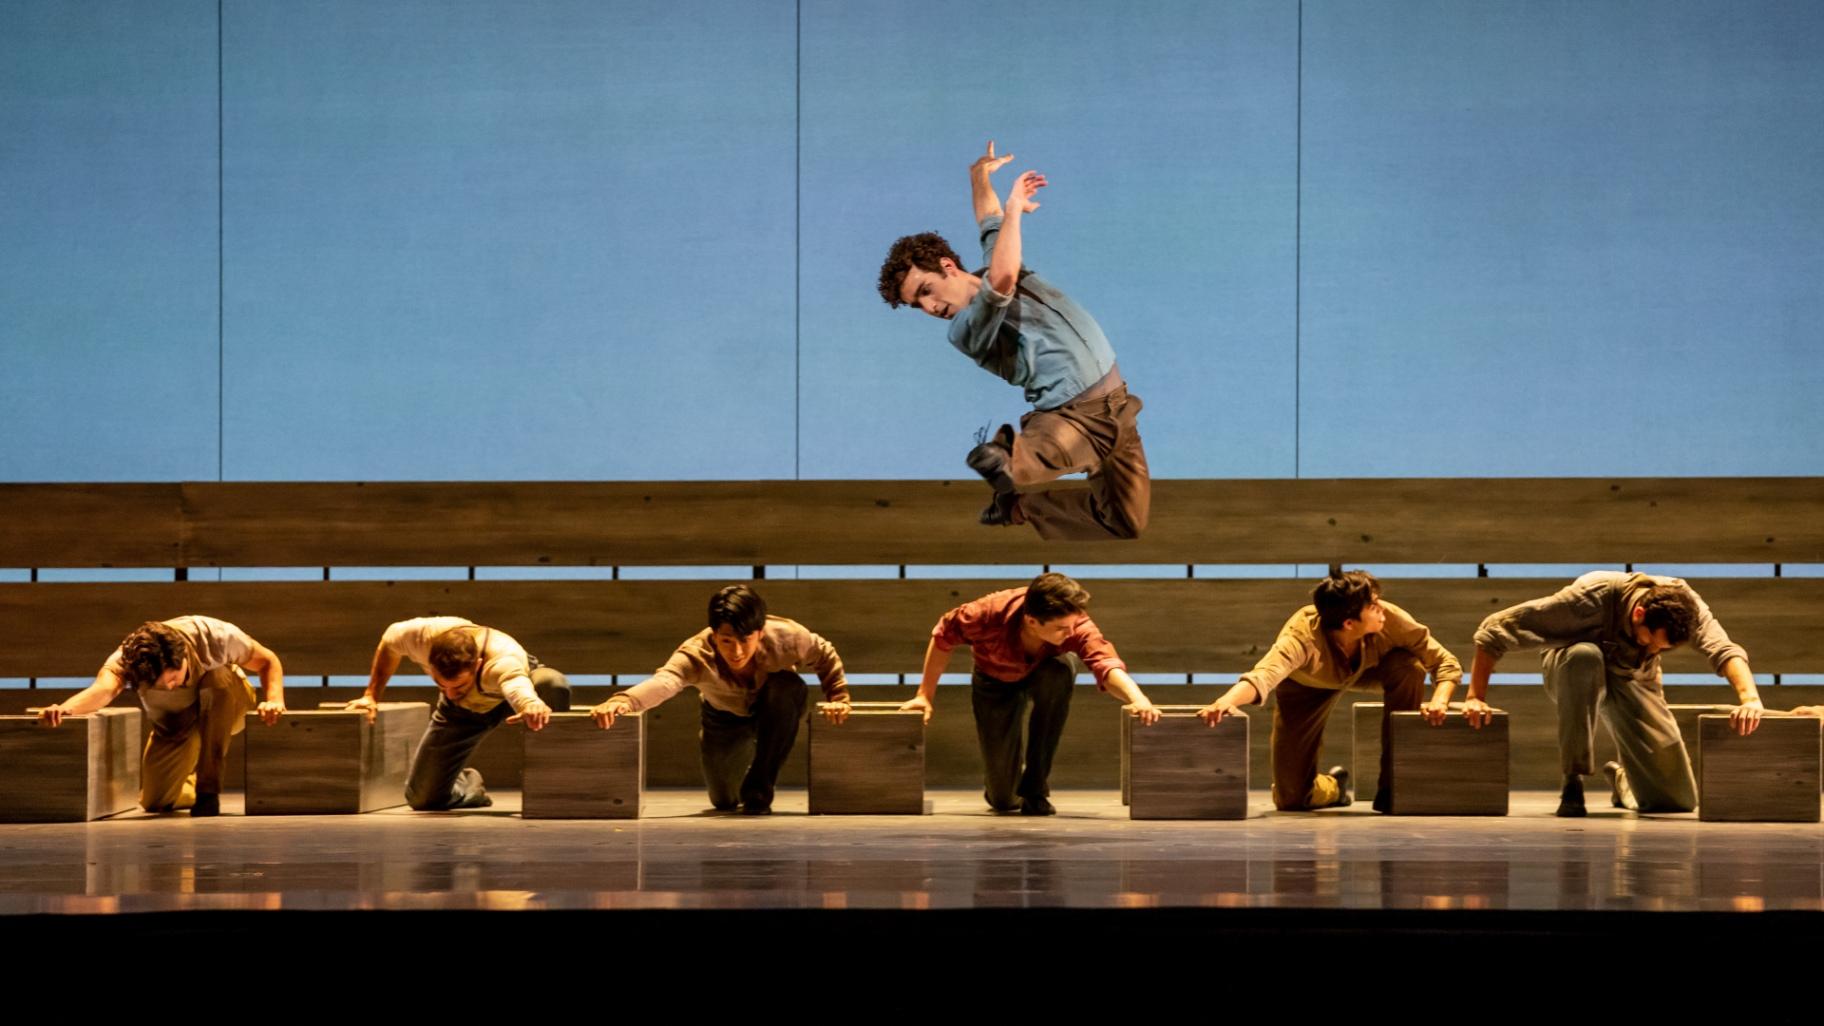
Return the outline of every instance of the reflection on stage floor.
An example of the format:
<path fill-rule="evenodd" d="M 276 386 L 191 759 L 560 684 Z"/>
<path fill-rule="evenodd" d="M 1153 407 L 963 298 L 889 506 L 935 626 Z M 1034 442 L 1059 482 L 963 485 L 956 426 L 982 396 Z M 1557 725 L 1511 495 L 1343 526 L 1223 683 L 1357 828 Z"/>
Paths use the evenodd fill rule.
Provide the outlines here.
<path fill-rule="evenodd" d="M 91 824 L 0 826 L 0 914 L 223 910 L 450 909 L 454 910 L 679 909 L 1245 908 L 1650 911 L 1816 911 L 1824 908 L 1824 826 L 1699 823 L 1695 816 L 1646 816 L 1596 809 L 1582 822 L 1555 819 L 1555 794 L 1518 793 L 1507 818 L 1388 818 L 1358 806 L 1314 814 L 1279 814 L 1257 793 L 1251 818 L 1237 822 L 1132 822 L 1113 791 L 1064 792 L 1054 796 L 1060 815 L 1044 819 L 990 815 L 976 793 L 934 792 L 933 814 L 921 817 L 809 817 L 803 792 L 782 793 L 771 817 L 708 816 L 700 792 L 649 792 L 647 818 L 637 821 L 521 821 L 516 793 L 500 793 L 492 809 L 424 815 L 401 809 L 361 816 L 241 818 L 238 796 L 228 796 L 218 820 L 130 815 Z"/>

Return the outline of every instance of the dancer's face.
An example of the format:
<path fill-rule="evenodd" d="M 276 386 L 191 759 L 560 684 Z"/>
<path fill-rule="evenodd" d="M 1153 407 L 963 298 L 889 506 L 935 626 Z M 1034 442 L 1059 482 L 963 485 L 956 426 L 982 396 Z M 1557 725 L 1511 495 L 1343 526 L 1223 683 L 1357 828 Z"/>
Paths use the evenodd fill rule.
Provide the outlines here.
<path fill-rule="evenodd" d="M 180 661 L 177 665 L 166 670 L 155 682 L 155 689 L 168 690 L 179 688 L 186 682 L 188 673 L 187 660 Z"/>
<path fill-rule="evenodd" d="M 1055 646 L 1060 645 L 1068 638 L 1079 618 L 1079 614 L 1070 614 L 1048 621 L 1041 622 L 1033 616 L 1022 614 L 1022 625 L 1025 632 L 1030 638 Z"/>
<path fill-rule="evenodd" d="M 441 677 L 435 670 L 429 671 L 433 681 L 442 693 L 452 701 L 458 700 L 474 687 L 482 662 L 478 659 L 472 666 L 453 678 Z"/>
<path fill-rule="evenodd" d="M 961 271 L 950 258 L 940 258 L 940 270 L 936 272 L 914 267 L 906 275 L 901 284 L 901 301 L 907 305 L 914 306 L 933 316 L 948 320 L 973 300 L 980 288 L 980 279 Z"/>
<path fill-rule="evenodd" d="M 1356 620 L 1363 634 L 1368 635 L 1379 633 L 1384 627 L 1386 618 L 1385 611 L 1377 595 L 1362 609 L 1360 616 Z M 1346 620 L 1345 627 L 1349 624 Z"/>
<path fill-rule="evenodd" d="M 1637 644 L 1650 656 L 1659 654 L 1677 647 L 1668 641 L 1665 628 L 1650 630 L 1644 625 L 1645 609 L 1636 606 L 1631 615 L 1633 634 Z"/>
<path fill-rule="evenodd" d="M 763 634 L 763 629 L 745 635 L 739 634 L 727 624 L 719 624 L 711 635 L 711 639 L 719 655 L 730 668 L 738 671 L 746 668 L 758 650 Z"/>

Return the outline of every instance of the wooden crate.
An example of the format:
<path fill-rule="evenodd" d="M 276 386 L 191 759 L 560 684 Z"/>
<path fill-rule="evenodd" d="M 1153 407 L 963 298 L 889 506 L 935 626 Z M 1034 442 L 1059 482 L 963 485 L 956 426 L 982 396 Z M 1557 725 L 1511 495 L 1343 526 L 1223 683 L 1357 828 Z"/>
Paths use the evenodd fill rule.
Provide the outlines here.
<path fill-rule="evenodd" d="M 382 702 L 371 724 L 365 713 L 344 711 L 339 703 L 326 703 L 324 709 L 287 711 L 271 728 L 262 723 L 257 713 L 249 713 L 244 733 L 246 814 L 354 814 L 403 805 L 412 752 L 428 727 L 430 708 L 425 703 Z"/>
<path fill-rule="evenodd" d="M 520 730 L 523 737 L 522 818 L 614 819 L 637 818 L 642 814 L 646 771 L 645 748 L 646 720 L 642 712 L 620 714 L 612 728 L 604 730 L 596 726 L 589 711 L 555 713 L 541 731 Z"/>
<path fill-rule="evenodd" d="M 1394 778 L 1388 812 L 1397 815 L 1507 815 L 1509 792 L 1509 714 L 1495 709 L 1490 722 L 1478 730 L 1472 728 L 1455 707 L 1440 726 L 1430 726 L 1417 711 L 1394 712 L 1391 718 L 1392 771 Z M 1355 706 L 1353 728 L 1353 782 L 1358 800 L 1371 801 L 1379 786 L 1380 734 L 1383 703 L 1359 703 Z"/>
<path fill-rule="evenodd" d="M 1735 733 L 1727 715 L 1711 713 L 1698 717 L 1701 760 L 1699 819 L 1709 821 L 1819 822 L 1820 818 L 1821 756 L 1824 734 L 1818 717 L 1765 716 L 1754 733 L 1744 737 Z"/>
<path fill-rule="evenodd" d="M 36 715 L 0 715 L 0 767 L 0 822 L 89 821 L 137 808 L 142 759 L 141 710 L 133 707 L 107 708 L 84 716 L 68 716 L 59 728 L 40 727 Z"/>
<path fill-rule="evenodd" d="M 834 725 L 823 718 L 822 711 L 829 703 L 819 703 L 811 718 L 807 748 L 810 814 L 887 815 L 920 815 L 927 811 L 924 795 L 925 753 L 925 725 L 922 713 L 899 711 L 900 702 L 853 702 L 846 722 Z"/>
<path fill-rule="evenodd" d="M 1249 720 L 1247 714 L 1235 713 L 1213 728 L 1197 717 L 1198 705 L 1160 705 L 1161 719 L 1151 727 L 1140 725 L 1130 706 L 1122 724 L 1123 793 L 1133 819 L 1245 819 L 1248 812 Z"/>

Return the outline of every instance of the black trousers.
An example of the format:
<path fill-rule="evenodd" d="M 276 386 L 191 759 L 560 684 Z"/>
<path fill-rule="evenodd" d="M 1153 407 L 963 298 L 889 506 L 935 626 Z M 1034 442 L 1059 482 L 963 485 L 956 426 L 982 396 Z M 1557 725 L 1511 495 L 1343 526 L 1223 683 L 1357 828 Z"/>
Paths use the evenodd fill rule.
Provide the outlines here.
<path fill-rule="evenodd" d="M 1044 661 L 1020 681 L 1006 682 L 975 671 L 972 678 L 972 701 L 978 737 L 985 764 L 985 796 L 990 807 L 998 811 L 1013 811 L 1024 797 L 1043 798 L 1049 795 L 1049 773 L 1068 715 L 1075 675 L 1073 664 L 1067 657 L 1060 656 Z M 1030 716 L 1022 745 L 1021 726 L 1029 708 Z"/>
<path fill-rule="evenodd" d="M 461 774 L 475 748 L 490 733 L 514 713 L 506 701 L 486 713 L 473 712 L 439 695 L 426 731 L 415 749 L 406 787 L 407 804 L 416 811 L 437 811 L 466 808 L 486 804 L 487 792 L 478 777 L 461 778 Z M 566 677 L 551 667 L 533 669 L 530 679 L 540 699 L 556 711 L 558 700 L 568 707 L 569 685 Z"/>
<path fill-rule="evenodd" d="M 770 808 L 778 775 L 794 745 L 807 704 L 808 689 L 802 677 L 787 670 L 767 676 L 756 692 L 747 717 L 718 710 L 707 703 L 702 703 L 700 740 L 702 767 L 710 801 L 717 810 L 733 810 L 738 803 L 755 808 Z"/>

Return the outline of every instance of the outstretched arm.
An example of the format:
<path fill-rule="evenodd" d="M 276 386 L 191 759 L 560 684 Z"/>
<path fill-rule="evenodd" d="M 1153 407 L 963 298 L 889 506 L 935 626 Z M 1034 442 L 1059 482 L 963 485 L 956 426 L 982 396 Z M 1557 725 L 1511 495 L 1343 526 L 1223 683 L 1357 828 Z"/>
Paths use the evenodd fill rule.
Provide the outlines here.
<path fill-rule="evenodd" d="M 1020 175 L 1010 192 L 1005 213 L 987 273 L 987 284 L 997 293 L 1010 296 L 1017 286 L 1019 270 L 1022 265 L 1022 244 L 1021 225 L 1023 214 L 1037 209 L 1039 204 L 1031 199 L 1037 190 L 1047 184 L 1043 175 L 1035 171 L 1027 171 Z"/>
<path fill-rule="evenodd" d="M 996 157 L 994 141 L 989 140 L 985 154 L 974 162 L 969 170 L 975 219 L 978 224 L 986 218 L 1002 214 L 1001 203 L 990 181 L 990 175 L 1014 159 L 1012 154 Z"/>

